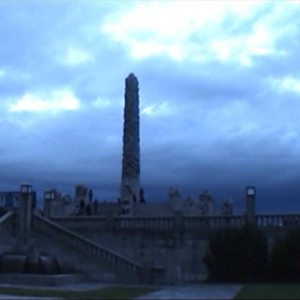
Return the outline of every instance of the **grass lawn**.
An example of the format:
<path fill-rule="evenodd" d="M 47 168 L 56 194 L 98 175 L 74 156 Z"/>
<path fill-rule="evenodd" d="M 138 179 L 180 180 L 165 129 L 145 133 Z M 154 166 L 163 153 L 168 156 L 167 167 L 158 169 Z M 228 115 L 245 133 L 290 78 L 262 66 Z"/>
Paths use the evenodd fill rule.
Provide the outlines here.
<path fill-rule="evenodd" d="M 300 284 L 249 284 L 245 285 L 235 297 L 234 299 L 300 299 Z"/>
<path fill-rule="evenodd" d="M 110 287 L 85 291 L 50 290 L 42 289 L 19 288 L 7 287 L 0 287 L 0 294 L 5 294 L 31 296 L 52 297 L 72 299 L 131 299 L 157 290 L 157 288 L 143 287 L 124 287 L 117 286 L 115 287 Z"/>

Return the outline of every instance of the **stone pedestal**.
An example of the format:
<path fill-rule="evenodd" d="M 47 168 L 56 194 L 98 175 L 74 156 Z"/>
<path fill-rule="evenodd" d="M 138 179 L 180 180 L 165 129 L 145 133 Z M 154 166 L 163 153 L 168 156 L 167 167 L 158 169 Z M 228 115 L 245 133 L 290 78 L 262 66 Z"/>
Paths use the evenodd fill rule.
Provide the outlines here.
<path fill-rule="evenodd" d="M 20 250 L 28 251 L 28 248 L 31 230 L 32 208 L 32 195 L 30 194 L 22 194 L 21 192 L 20 196 L 19 217 L 19 240 L 18 238 Z"/>
<path fill-rule="evenodd" d="M 251 223 L 251 224 L 255 223 L 255 208 L 254 199 L 251 197 L 247 197 L 246 201 L 247 205 L 246 216 L 247 223 Z"/>
<path fill-rule="evenodd" d="M 52 215 L 52 200 L 50 199 L 45 199 L 44 202 L 44 217 L 50 219 Z"/>
<path fill-rule="evenodd" d="M 143 260 L 141 264 L 142 265 L 141 282 L 143 284 L 151 284 L 153 279 L 152 278 L 151 273 L 152 265 L 151 261 L 147 260 Z"/>
<path fill-rule="evenodd" d="M 247 187 L 246 188 L 246 210 L 246 220 L 248 224 L 255 224 L 256 222 L 256 218 L 255 213 L 256 215 L 255 200 L 255 196 L 256 194 L 255 187 L 249 186 Z"/>
<path fill-rule="evenodd" d="M 29 259 L 32 264 L 37 264 L 39 259 L 39 253 L 35 245 L 36 245 L 35 241 L 34 239 L 30 239 L 28 246 L 28 251 Z"/>
<path fill-rule="evenodd" d="M 182 233 L 184 227 L 182 226 L 184 226 L 183 221 L 183 212 L 181 211 L 174 211 L 174 220 L 175 224 L 174 222 L 175 231 L 179 233 Z"/>

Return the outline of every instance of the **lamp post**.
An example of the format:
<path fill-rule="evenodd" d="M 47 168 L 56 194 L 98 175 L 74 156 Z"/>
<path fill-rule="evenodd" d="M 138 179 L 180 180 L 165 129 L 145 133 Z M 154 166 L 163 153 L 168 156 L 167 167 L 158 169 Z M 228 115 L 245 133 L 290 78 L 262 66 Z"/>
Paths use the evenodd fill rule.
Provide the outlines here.
<path fill-rule="evenodd" d="M 21 184 L 20 189 L 20 238 L 19 236 L 20 244 L 21 247 L 24 251 L 28 246 L 28 242 L 29 242 L 31 226 L 32 210 L 32 186 L 28 184 Z"/>
<path fill-rule="evenodd" d="M 26 184 L 21 184 L 20 189 L 20 193 L 24 195 L 24 194 L 28 194 L 27 195 L 32 193 L 32 185 Z"/>
<path fill-rule="evenodd" d="M 255 210 L 256 212 L 255 206 L 255 202 L 256 190 L 254 186 L 247 186 L 245 191 L 246 195 L 246 219 L 247 223 L 255 224 Z"/>
<path fill-rule="evenodd" d="M 53 201 L 55 200 L 55 192 L 53 190 L 49 190 L 44 192 L 44 216 L 47 218 L 51 218 L 52 214 Z"/>

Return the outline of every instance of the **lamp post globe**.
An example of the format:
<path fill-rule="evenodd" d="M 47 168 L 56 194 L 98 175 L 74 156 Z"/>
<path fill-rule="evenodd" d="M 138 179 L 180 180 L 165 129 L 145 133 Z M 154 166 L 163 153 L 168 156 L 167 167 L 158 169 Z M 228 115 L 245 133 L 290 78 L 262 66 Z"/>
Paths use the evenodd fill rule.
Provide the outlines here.
<path fill-rule="evenodd" d="M 254 186 L 247 186 L 246 189 L 246 214 L 247 222 L 250 223 L 255 223 L 256 218 L 255 217 L 256 211 L 255 202 L 256 194 L 256 190 Z"/>
<path fill-rule="evenodd" d="M 55 199 L 55 195 L 54 191 L 50 190 L 51 191 L 45 191 L 44 194 L 44 200 L 53 200 Z"/>
<path fill-rule="evenodd" d="M 255 187 L 253 186 L 247 186 L 246 189 L 246 195 L 249 196 L 255 196 Z"/>
<path fill-rule="evenodd" d="M 32 192 L 32 185 L 26 184 L 21 184 L 20 189 L 21 194 L 31 194 Z"/>

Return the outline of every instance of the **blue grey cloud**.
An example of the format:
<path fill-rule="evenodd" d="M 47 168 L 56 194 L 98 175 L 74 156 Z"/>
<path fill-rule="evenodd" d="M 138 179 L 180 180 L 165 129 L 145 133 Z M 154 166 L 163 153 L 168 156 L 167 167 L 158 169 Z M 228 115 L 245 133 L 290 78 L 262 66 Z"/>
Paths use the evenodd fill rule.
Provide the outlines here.
<path fill-rule="evenodd" d="M 246 9 L 239 5 L 222 9 L 223 4 L 205 3 L 208 9 L 195 2 L 189 2 L 179 21 L 180 3 L 139 3 L 130 1 L 70 2 L 6 2 L 0 2 L 0 37 L 2 42 L 0 52 L 0 114 L 1 118 L 0 165 L 1 190 L 16 189 L 22 180 L 30 181 L 39 192 L 54 186 L 67 193 L 72 193 L 75 183 L 85 183 L 94 189 L 98 198 L 114 200 L 118 197 L 121 173 L 122 133 L 125 77 L 131 72 L 137 74 L 140 84 L 141 138 L 141 175 L 147 201 L 165 201 L 169 185 L 181 185 L 184 196 L 195 196 L 204 189 L 209 189 L 219 202 L 226 197 L 232 197 L 239 212 L 244 210 L 244 187 L 248 184 L 256 184 L 258 192 L 258 207 L 260 211 L 296 210 L 300 190 L 298 186 L 299 170 L 298 154 L 300 150 L 298 111 L 300 107 L 299 40 L 299 4 L 268 1 L 252 4 Z M 154 24 L 151 16 L 157 14 Z"/>

